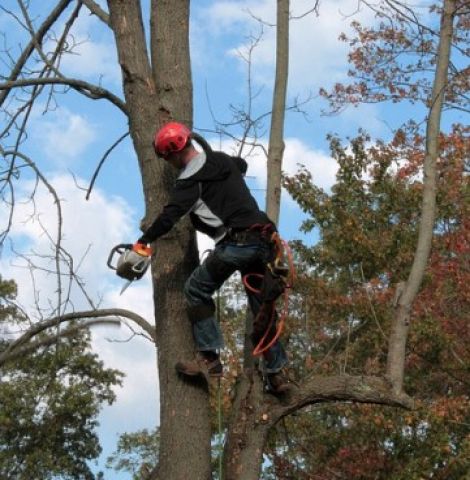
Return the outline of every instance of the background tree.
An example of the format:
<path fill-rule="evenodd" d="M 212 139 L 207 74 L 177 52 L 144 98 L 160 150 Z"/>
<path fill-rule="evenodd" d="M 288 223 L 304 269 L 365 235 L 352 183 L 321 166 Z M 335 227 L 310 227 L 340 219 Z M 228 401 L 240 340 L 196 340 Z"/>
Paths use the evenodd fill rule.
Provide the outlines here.
<path fill-rule="evenodd" d="M 416 399 L 416 409 L 405 413 L 392 409 L 350 405 L 310 409 L 305 415 L 287 419 L 284 427 L 278 428 L 270 446 L 273 458 L 273 478 L 421 478 L 425 475 L 437 478 L 465 478 L 469 444 L 466 429 L 468 418 L 469 351 L 466 346 L 470 333 L 465 319 L 468 315 L 468 294 L 458 286 L 467 280 L 468 247 L 468 196 L 469 186 L 465 163 L 468 155 L 468 129 L 456 125 L 451 133 L 440 137 L 440 159 L 438 165 L 438 226 L 433 243 L 433 251 L 422 288 L 411 314 L 413 326 L 408 347 L 405 389 Z M 395 295 L 394 285 L 408 276 L 416 240 L 422 180 L 418 174 L 424 155 L 423 138 L 417 135 L 409 137 L 399 131 L 392 142 L 371 145 L 367 135 L 362 134 L 345 146 L 335 137 L 330 138 L 332 153 L 339 165 L 336 182 L 329 193 L 317 188 L 312 177 L 306 170 L 284 180 L 284 185 L 307 214 L 303 227 L 307 232 L 318 230 L 320 241 L 311 248 L 299 242 L 295 246 L 300 268 L 298 283 L 304 300 L 300 310 L 305 314 L 293 320 L 290 343 L 296 352 L 297 368 L 302 371 L 360 371 L 366 364 L 366 374 L 378 373 L 385 368 L 387 345 L 386 333 L 392 320 L 390 307 Z M 313 448 L 309 432 L 313 432 Z"/>
<path fill-rule="evenodd" d="M 350 46 L 349 59 L 350 69 L 348 73 L 351 83 L 337 83 L 331 91 L 320 89 L 320 94 L 328 100 L 330 109 L 328 113 L 337 112 L 351 105 L 358 105 L 362 103 L 405 103 L 415 106 L 413 122 L 420 124 L 432 106 L 432 94 L 434 73 L 438 59 L 438 44 L 442 35 L 439 31 L 442 15 L 446 9 L 454 18 L 454 31 L 450 39 L 453 55 L 446 75 L 445 92 L 443 100 L 445 110 L 453 109 L 464 114 L 469 112 L 467 95 L 469 90 L 468 39 L 468 2 L 461 0 L 454 2 L 435 2 L 420 8 L 410 8 L 398 1 L 392 0 L 373 4 L 366 1 L 360 2 L 375 11 L 378 22 L 375 26 L 363 25 L 355 20 L 352 24 L 356 34 L 351 36 L 341 35 L 340 39 Z"/>
<path fill-rule="evenodd" d="M 289 0 L 278 0 L 277 5 L 276 46 L 276 67 L 275 82 L 273 96 L 273 108 L 271 118 L 271 124 L 268 153 L 267 176 L 266 213 L 277 226 L 279 222 L 279 217 L 281 194 L 281 181 L 282 161 L 284 150 L 284 119 L 286 107 L 286 99 L 288 76 L 289 52 L 289 8 L 290 4 Z"/>
<path fill-rule="evenodd" d="M 116 471 L 130 472 L 132 475 L 133 480 L 137 480 L 147 477 L 152 470 L 157 466 L 158 462 L 159 436 L 158 426 L 153 432 L 146 429 L 131 433 L 125 433 L 120 436 L 116 450 L 107 460 L 107 467 L 111 467 Z"/>
<path fill-rule="evenodd" d="M 383 3 L 374 8 L 379 18 L 383 20 L 376 29 L 363 28 L 357 23 L 358 38 L 352 41 L 353 49 L 349 57 L 354 69 L 348 73 L 359 81 L 345 87 L 337 83 L 332 93 L 320 92 L 329 99 L 333 108 L 350 103 L 407 99 L 413 102 L 421 100 L 427 108 L 426 133 L 426 153 L 423 164 L 424 179 L 420 229 L 413 264 L 408 279 L 402 285 L 397 299 L 395 320 L 391 331 L 387 373 L 397 390 L 402 387 L 406 344 L 411 306 L 420 287 L 430 252 L 434 225 L 436 198 L 436 163 L 438 155 L 438 138 L 440 130 L 441 112 L 444 105 L 456 108 L 463 104 L 470 86 L 468 82 L 468 64 L 462 70 L 450 61 L 452 44 L 460 57 L 468 57 L 468 51 L 459 47 L 468 34 L 467 1 L 444 1 L 442 5 L 433 5 L 430 10 L 440 12 L 440 34 L 434 28 L 422 24 L 415 14 L 397 1 Z M 416 73 L 428 69 L 436 72 L 434 77 L 423 75 L 416 79 Z M 454 20 L 457 30 L 454 34 Z"/>
<path fill-rule="evenodd" d="M 0 415 L 0 475 L 4 478 L 29 479 L 36 478 L 48 479 L 60 477 L 68 479 L 95 478 L 87 462 L 99 456 L 101 449 L 95 429 L 100 408 L 104 402 L 112 404 L 116 397 L 111 388 L 121 383 L 121 374 L 113 369 L 105 369 L 95 354 L 89 352 L 89 335 L 83 333 L 63 340 L 57 349 L 37 348 L 32 352 L 5 364 L 2 369 L 0 387 L 0 403 L 2 407 Z M 16 287 L 13 282 L 2 280 L 0 276 L 0 324 L 3 331 L 16 329 L 27 320 L 15 304 Z M 9 342 L 3 338 L 0 349 L 4 350 Z"/>

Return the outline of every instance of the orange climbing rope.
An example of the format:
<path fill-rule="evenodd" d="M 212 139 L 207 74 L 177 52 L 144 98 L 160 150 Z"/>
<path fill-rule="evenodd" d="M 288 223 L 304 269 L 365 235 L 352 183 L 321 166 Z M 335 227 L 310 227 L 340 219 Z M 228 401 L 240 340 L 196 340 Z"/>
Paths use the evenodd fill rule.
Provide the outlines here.
<path fill-rule="evenodd" d="M 275 301 L 264 301 L 254 321 L 255 323 L 264 313 L 264 309 L 271 307 L 271 315 L 269 323 L 263 336 L 253 350 L 253 355 L 258 356 L 265 352 L 274 345 L 282 333 L 285 323 L 288 311 L 289 289 L 291 289 L 295 280 L 295 269 L 293 263 L 292 253 L 287 243 L 281 238 L 276 231 L 271 236 L 271 240 L 274 244 L 275 252 L 275 256 L 273 261 L 268 263 L 267 267 L 272 275 L 281 281 L 283 285 L 283 290 L 282 294 L 284 302 L 283 310 L 277 323 L 276 332 L 274 336 L 267 342 L 268 335 L 275 320 L 275 316 L 276 310 L 274 306 Z M 266 274 L 249 273 L 243 276 L 243 282 L 246 289 L 254 293 L 261 293 L 261 289 L 254 288 L 249 282 L 250 277 L 260 278 L 262 282 Z"/>

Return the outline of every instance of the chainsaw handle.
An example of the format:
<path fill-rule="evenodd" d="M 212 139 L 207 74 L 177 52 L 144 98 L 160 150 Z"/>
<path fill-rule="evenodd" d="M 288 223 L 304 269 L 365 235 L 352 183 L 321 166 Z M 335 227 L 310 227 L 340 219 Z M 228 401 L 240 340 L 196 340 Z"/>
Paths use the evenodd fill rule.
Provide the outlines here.
<path fill-rule="evenodd" d="M 121 244 L 117 245 L 112 249 L 110 253 L 107 261 L 107 265 L 110 269 L 115 270 L 118 268 L 114 266 L 113 267 L 112 262 L 113 258 L 116 253 L 121 254 L 126 250 L 132 250 L 133 246 L 132 244 Z"/>

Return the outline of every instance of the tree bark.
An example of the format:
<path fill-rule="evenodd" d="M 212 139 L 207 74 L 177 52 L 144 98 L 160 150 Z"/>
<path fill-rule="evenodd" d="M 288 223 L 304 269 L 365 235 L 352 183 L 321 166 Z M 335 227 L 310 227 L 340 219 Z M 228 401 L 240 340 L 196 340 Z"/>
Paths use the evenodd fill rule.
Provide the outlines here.
<path fill-rule="evenodd" d="M 175 179 L 175 173 L 156 158 L 153 149 L 154 132 L 170 118 L 192 125 L 192 89 L 189 56 L 189 2 L 185 0 L 171 1 L 153 0 L 151 6 L 151 54 L 153 69 L 150 64 L 142 21 L 140 1 L 134 0 L 109 0 L 110 23 L 115 35 L 119 60 L 123 75 L 124 91 L 129 114 L 130 131 L 141 169 L 146 210 L 145 227 L 153 220 L 167 200 Z M 158 471 L 154 472 L 152 478 L 183 480 L 190 478 L 209 479 L 211 475 L 210 452 L 210 422 L 207 389 L 199 383 L 185 382 L 177 376 L 174 365 L 178 359 L 193 356 L 192 334 L 184 305 L 183 290 L 184 283 L 198 261 L 195 237 L 187 222 L 181 222 L 170 233 L 156 242 L 152 265 L 160 391 L 160 425 L 161 439 Z"/>
<path fill-rule="evenodd" d="M 270 426 L 263 419 L 262 409 L 263 405 L 263 385 L 258 373 L 250 369 L 245 369 L 238 382 L 236 389 L 236 396 L 232 406 L 232 415 L 229 422 L 226 442 L 224 450 L 224 476 L 224 480 L 258 480 L 260 476 L 264 448 Z"/>
<path fill-rule="evenodd" d="M 289 0 L 277 0 L 277 22 L 276 65 L 275 84 L 273 96 L 273 105 L 270 134 L 268 153 L 266 207 L 267 214 L 274 223 L 278 225 L 279 219 L 281 192 L 281 183 L 282 161 L 285 146 L 283 136 L 288 75 L 289 49 Z"/>
<path fill-rule="evenodd" d="M 387 374 L 397 392 L 401 391 L 403 387 L 406 345 L 408 333 L 411 307 L 421 285 L 431 249 L 436 209 L 436 163 L 439 152 L 438 142 L 439 138 L 441 113 L 447 81 L 453 30 L 453 24 L 456 7 L 456 0 L 445 0 L 441 18 L 440 36 L 437 56 L 436 69 L 432 92 L 430 109 L 427 121 L 426 136 L 426 149 L 424 163 L 423 198 L 417 245 L 412 267 L 403 292 L 398 301 L 392 325 L 392 329 L 389 341 L 389 349 L 387 361 Z"/>
<path fill-rule="evenodd" d="M 291 393 L 280 398 L 263 393 L 263 384 L 258 374 L 246 370 L 239 380 L 236 397 L 232 407 L 232 415 L 229 424 L 224 454 L 224 480 L 256 480 L 260 478 L 264 450 L 269 430 L 284 417 L 300 410 L 309 405 L 337 402 L 351 402 L 384 405 L 410 409 L 414 407 L 414 401 L 404 393 L 394 391 L 390 382 L 380 377 L 356 376 L 343 375 L 335 376 L 312 376 L 304 380 L 300 386 L 292 389 Z"/>

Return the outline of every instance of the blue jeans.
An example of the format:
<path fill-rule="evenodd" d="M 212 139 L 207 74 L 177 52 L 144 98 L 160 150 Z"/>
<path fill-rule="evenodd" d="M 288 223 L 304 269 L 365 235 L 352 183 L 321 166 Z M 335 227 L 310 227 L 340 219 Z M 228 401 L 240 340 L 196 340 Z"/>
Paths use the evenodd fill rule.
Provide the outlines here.
<path fill-rule="evenodd" d="M 192 317 L 193 327 L 193 333 L 197 349 L 201 351 L 213 351 L 223 348 L 224 344 L 220 327 L 215 317 L 215 307 L 212 296 L 235 271 L 240 271 L 242 276 L 249 273 L 262 274 L 269 259 L 271 252 L 268 244 L 260 242 L 248 244 L 222 243 L 217 245 L 201 265 L 194 270 L 186 282 L 184 291 L 191 317 L 191 311 L 200 312 Z M 287 364 L 287 356 L 281 342 L 277 340 L 267 351 L 263 353 L 265 372 L 270 373 L 276 373 Z M 259 312 L 262 302 L 259 294 L 245 289 L 250 307 L 255 318 Z M 257 344 L 265 332 L 259 332 L 255 330 L 252 336 L 253 344 Z M 275 335 L 276 327 L 273 322 L 267 341 Z"/>

